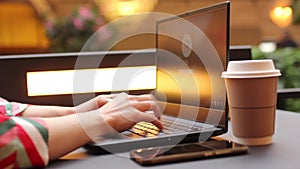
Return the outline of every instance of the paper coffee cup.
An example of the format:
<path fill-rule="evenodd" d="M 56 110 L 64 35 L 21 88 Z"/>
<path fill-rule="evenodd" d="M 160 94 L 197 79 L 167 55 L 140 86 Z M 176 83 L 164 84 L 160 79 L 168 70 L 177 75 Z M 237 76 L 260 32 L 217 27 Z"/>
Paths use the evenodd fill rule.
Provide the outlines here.
<path fill-rule="evenodd" d="M 266 59 L 262 60 L 251 60 L 233 61 L 229 61 L 227 71 L 223 72 L 222 75 L 223 78 L 260 78 L 273 77 L 277 77 L 281 75 L 280 71 L 276 69 L 275 68 L 272 60 L 270 59 Z"/>
<path fill-rule="evenodd" d="M 266 59 L 264 60 L 252 60 L 234 61 L 230 61 L 228 65 L 227 71 L 223 72 L 221 77 L 225 78 L 225 83 L 227 91 L 228 100 L 233 134 L 238 142 L 248 145 L 264 145 L 272 143 L 272 137 L 274 133 L 276 104 L 277 98 L 277 78 L 281 75 L 279 70 L 275 69 L 272 59 Z"/>

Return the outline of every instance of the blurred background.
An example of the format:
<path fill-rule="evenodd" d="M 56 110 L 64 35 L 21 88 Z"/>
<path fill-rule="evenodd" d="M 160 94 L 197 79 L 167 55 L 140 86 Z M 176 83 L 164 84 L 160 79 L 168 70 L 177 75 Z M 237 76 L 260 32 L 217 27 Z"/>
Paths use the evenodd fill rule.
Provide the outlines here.
<path fill-rule="evenodd" d="M 87 39 L 98 29 L 104 25 L 124 16 L 128 16 L 145 12 L 159 12 L 171 14 L 177 14 L 218 3 L 223 0 L 0 0 L 0 55 L 55 52 L 75 52 L 80 51 Z M 300 88 L 300 52 L 299 48 L 300 42 L 300 0 L 231 0 L 230 33 L 230 45 L 252 45 L 252 51 L 253 59 L 259 59 L 270 58 L 274 60 L 276 66 L 284 75 L 280 77 L 279 88 Z M 113 50 L 155 48 L 155 36 L 150 34 L 145 34 L 129 38 L 113 46 Z M 101 39 L 103 50 L 106 50 L 106 46 L 112 38 L 120 32 L 133 31 L 150 25 L 142 21 L 132 20 L 120 27 L 108 28 L 101 33 Z M 287 103 L 292 111 L 300 111 L 300 100 L 295 99 Z"/>
<path fill-rule="evenodd" d="M 221 0 L 0 0 L 0 54 L 29 53 L 56 51 L 79 51 L 83 41 L 94 33 L 96 29 L 109 22 L 120 17 L 145 12 L 161 12 L 171 14 L 178 14 L 187 11 L 207 6 L 215 3 L 222 2 Z M 231 0 L 231 37 L 230 41 L 231 45 L 247 45 L 258 46 L 262 43 L 270 48 L 264 50 L 271 50 L 273 43 L 278 43 L 278 46 L 291 46 L 296 47 L 300 42 L 300 30 L 298 25 L 300 24 L 300 11 L 299 0 Z M 138 37 L 138 42 L 134 39 L 115 47 L 117 49 L 136 49 L 154 47 L 154 39 L 146 35 L 143 37 Z M 128 27 L 122 29 L 134 29 L 148 25 L 142 22 L 138 23 L 134 22 L 134 26 Z M 116 31 L 123 31 L 121 30 L 107 30 L 107 34 L 105 38 L 109 38 Z M 77 45 L 79 47 L 68 47 L 66 43 L 58 44 L 65 41 L 68 43 Z M 56 41 L 56 46 L 51 46 L 51 41 Z"/>

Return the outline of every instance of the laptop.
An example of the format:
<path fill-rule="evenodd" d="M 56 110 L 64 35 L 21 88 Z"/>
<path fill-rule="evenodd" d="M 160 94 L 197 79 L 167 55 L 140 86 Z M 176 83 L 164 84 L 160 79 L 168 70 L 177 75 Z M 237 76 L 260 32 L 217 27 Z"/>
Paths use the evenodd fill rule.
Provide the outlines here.
<path fill-rule="evenodd" d="M 157 21 L 156 34 L 156 65 L 157 69 L 156 76 L 157 82 L 155 90 L 153 92 L 157 100 L 163 111 L 161 119 L 164 125 L 164 129 L 160 132 L 152 123 L 141 122 L 137 124 L 132 128 L 117 135 L 103 138 L 98 142 L 85 145 L 86 150 L 92 154 L 115 153 L 133 150 L 133 149 L 167 145 L 174 145 L 182 143 L 195 142 L 203 142 L 210 139 L 211 137 L 226 133 L 228 125 L 228 110 L 227 106 L 225 84 L 221 77 L 221 73 L 225 70 L 228 61 L 229 43 L 229 12 L 230 2 L 227 1 L 193 11 L 163 19 Z"/>

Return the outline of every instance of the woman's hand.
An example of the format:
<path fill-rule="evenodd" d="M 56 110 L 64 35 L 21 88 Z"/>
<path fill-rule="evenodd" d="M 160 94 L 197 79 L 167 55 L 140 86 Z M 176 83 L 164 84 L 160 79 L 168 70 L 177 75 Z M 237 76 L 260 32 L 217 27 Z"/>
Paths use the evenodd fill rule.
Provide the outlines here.
<path fill-rule="evenodd" d="M 128 95 L 125 93 L 120 93 L 122 94 L 108 96 L 110 98 L 104 98 L 105 101 L 103 102 L 103 98 L 98 98 L 100 101 L 100 103 L 106 103 L 103 105 L 98 103 L 95 105 L 102 105 L 98 109 L 87 112 L 77 113 L 79 122 L 86 133 L 93 141 L 97 141 L 101 136 L 116 134 L 130 128 L 138 122 L 144 121 L 146 122 L 150 122 L 157 126 L 158 128 L 162 129 L 163 127 L 159 119 L 161 115 L 160 109 L 155 99 L 152 95 L 140 95 L 138 96 Z M 94 99 L 94 105 L 96 102 Z"/>
<path fill-rule="evenodd" d="M 124 93 L 120 93 L 122 94 L 117 95 L 110 101 L 100 108 L 99 110 L 104 121 L 115 130 L 119 132 L 123 131 L 130 128 L 138 122 L 144 121 L 146 122 L 150 122 L 157 126 L 158 128 L 162 129 L 163 127 L 159 120 L 161 115 L 161 111 L 154 97 L 150 94 L 144 95 L 137 95 L 139 96 L 132 95 L 128 95 Z"/>
<path fill-rule="evenodd" d="M 101 107 L 108 102 L 112 100 L 112 98 L 116 95 L 109 94 L 111 95 L 103 95 L 95 96 L 97 97 L 90 99 L 92 100 L 89 100 L 75 107 L 75 112 L 77 113 L 86 112 L 90 111 L 95 110 Z"/>

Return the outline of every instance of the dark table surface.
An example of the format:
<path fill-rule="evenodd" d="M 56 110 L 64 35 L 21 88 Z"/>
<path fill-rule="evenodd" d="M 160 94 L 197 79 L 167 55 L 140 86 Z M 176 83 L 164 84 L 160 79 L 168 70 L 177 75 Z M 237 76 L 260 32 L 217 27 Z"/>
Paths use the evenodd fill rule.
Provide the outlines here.
<path fill-rule="evenodd" d="M 198 168 L 205 169 L 216 169 L 220 168 L 225 169 L 278 169 L 300 169 L 300 113 L 289 112 L 287 111 L 277 110 L 276 115 L 275 136 L 274 134 L 273 144 L 265 146 L 249 147 L 249 153 L 244 155 L 235 156 L 201 160 L 168 164 L 145 167 L 139 165 L 127 157 L 130 156 L 128 152 L 115 155 L 115 154 L 98 155 L 98 156 L 87 154 L 84 149 L 81 148 L 73 152 L 54 162 L 51 162 L 47 168 L 68 168 L 73 169 L 77 168 L 84 169 L 102 168 L 106 169 L 115 168 L 129 169 L 138 168 L 160 168 L 158 169 L 167 168 L 179 168 L 194 169 Z M 230 131 L 221 137 L 229 139 L 235 140 Z"/>

